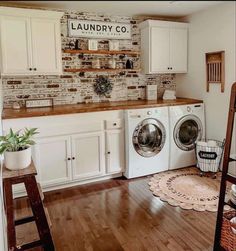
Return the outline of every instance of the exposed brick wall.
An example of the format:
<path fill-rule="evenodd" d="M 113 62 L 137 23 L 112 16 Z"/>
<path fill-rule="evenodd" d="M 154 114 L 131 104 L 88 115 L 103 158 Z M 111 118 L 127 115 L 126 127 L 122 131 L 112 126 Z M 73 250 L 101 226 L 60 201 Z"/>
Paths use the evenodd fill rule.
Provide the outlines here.
<path fill-rule="evenodd" d="M 13 102 L 17 100 L 23 107 L 26 99 L 46 98 L 49 97 L 54 99 L 54 104 L 71 104 L 85 102 L 98 102 L 107 101 L 130 100 L 145 99 L 146 95 L 146 84 L 158 84 L 158 97 L 161 97 L 165 89 L 175 89 L 175 74 L 145 75 L 131 70 L 130 72 L 120 73 L 111 73 L 103 72 L 97 73 L 93 72 L 79 73 L 65 73 L 60 76 L 45 76 L 41 75 L 37 76 L 3 77 L 4 107 L 11 107 Z M 68 37 L 67 32 L 67 22 L 68 18 L 89 20 L 106 21 L 126 23 L 131 23 L 132 27 L 132 40 L 119 40 L 119 45 L 121 50 L 140 50 L 140 32 L 137 24 L 146 18 L 134 17 L 112 16 L 93 13 L 70 12 L 66 12 L 61 21 L 61 29 L 62 49 L 69 48 L 69 44 L 77 39 Z M 101 65 L 106 65 L 109 58 L 115 58 L 117 66 L 123 67 L 129 57 L 134 63 L 134 68 L 140 68 L 140 56 L 131 56 L 123 58 L 119 55 L 85 55 L 82 57 L 78 55 L 62 53 L 63 68 L 91 68 L 91 63 L 93 59 L 99 57 Z M 97 95 L 93 90 L 93 85 L 96 79 L 100 75 L 108 76 L 113 85 L 113 89 L 110 95 L 107 97 Z M 98 45 L 98 49 L 108 49 L 108 40 L 100 39 Z M 80 39 L 80 48 L 87 49 L 87 43 L 88 39 Z"/>

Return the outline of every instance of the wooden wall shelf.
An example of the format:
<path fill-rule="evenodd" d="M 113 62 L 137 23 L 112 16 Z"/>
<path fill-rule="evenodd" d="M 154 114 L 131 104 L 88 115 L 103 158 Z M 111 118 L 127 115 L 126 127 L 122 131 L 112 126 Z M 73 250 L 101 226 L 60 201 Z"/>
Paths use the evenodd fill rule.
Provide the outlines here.
<path fill-rule="evenodd" d="M 121 51 L 123 50 L 117 51 L 101 50 L 73 50 L 68 49 L 64 50 L 64 53 L 77 54 L 98 54 L 103 55 L 101 54 L 110 55 L 120 55 L 118 54 L 132 55 L 136 56 L 140 54 L 140 52 L 138 51 L 126 51 L 128 50 Z"/>
<path fill-rule="evenodd" d="M 136 72 L 141 70 L 139 69 L 98 69 L 88 68 L 82 69 L 75 68 L 73 69 L 64 69 L 64 72 L 73 72 L 71 73 L 80 72 L 121 72 L 134 71 Z"/>

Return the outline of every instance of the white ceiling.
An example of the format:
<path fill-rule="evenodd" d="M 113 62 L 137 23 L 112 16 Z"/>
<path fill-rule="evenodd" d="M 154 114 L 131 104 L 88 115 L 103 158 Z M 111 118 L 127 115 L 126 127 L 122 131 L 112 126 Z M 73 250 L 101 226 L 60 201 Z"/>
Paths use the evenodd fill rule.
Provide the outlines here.
<path fill-rule="evenodd" d="M 197 12 L 215 5 L 222 3 L 226 1 L 0 1 L 1 4 L 12 4 L 20 6 L 26 6 L 43 7 L 60 9 L 77 10 L 83 12 L 89 12 L 106 13 L 118 15 L 148 15 L 171 16 L 185 16 Z"/>

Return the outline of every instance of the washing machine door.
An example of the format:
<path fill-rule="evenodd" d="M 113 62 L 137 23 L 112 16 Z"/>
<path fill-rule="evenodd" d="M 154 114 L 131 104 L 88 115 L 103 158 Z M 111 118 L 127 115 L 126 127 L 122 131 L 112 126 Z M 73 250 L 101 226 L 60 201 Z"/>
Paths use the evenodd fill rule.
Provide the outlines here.
<path fill-rule="evenodd" d="M 148 118 L 139 123 L 136 127 L 133 134 L 133 144 L 134 148 L 138 154 L 144 157 L 152 157 L 158 154 L 162 149 L 165 143 L 166 135 L 166 131 L 163 125 L 160 121 L 157 120 L 152 118 Z"/>
<path fill-rule="evenodd" d="M 202 124 L 200 120 L 197 116 L 193 115 L 189 115 L 182 117 L 176 124 L 174 131 L 174 139 L 176 144 L 181 150 L 188 151 L 192 150 L 195 148 L 195 144 L 197 140 L 201 140 L 202 138 L 203 132 L 203 128 Z"/>

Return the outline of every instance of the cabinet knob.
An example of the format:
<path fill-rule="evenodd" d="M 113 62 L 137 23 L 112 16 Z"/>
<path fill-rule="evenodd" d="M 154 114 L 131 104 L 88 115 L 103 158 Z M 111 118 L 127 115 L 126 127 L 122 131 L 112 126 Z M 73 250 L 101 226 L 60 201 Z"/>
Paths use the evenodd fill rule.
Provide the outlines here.
<path fill-rule="evenodd" d="M 68 156 L 67 160 L 71 160 L 70 156 L 69 158 Z"/>
<path fill-rule="evenodd" d="M 75 157 L 72 157 L 72 160 L 75 160 Z"/>
<path fill-rule="evenodd" d="M 107 154 L 110 154 L 110 151 L 108 151 Z"/>
<path fill-rule="evenodd" d="M 172 70 L 172 67 L 169 68 Z"/>
<path fill-rule="evenodd" d="M 117 124 L 118 123 L 113 123 L 113 126 L 116 126 Z"/>
<path fill-rule="evenodd" d="M 33 68 L 29 68 L 30 72 L 32 69 Z"/>
<path fill-rule="evenodd" d="M 35 68 L 32 70 L 36 71 L 38 69 Z"/>

